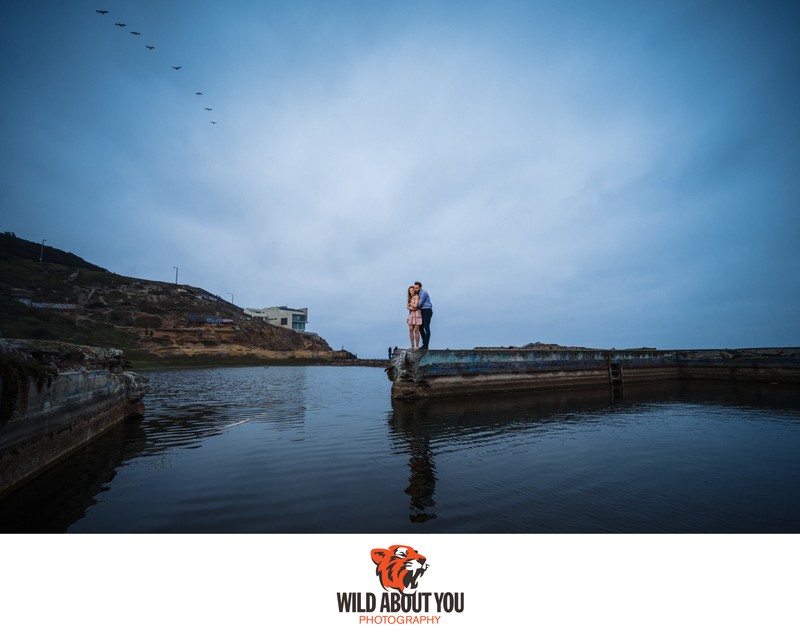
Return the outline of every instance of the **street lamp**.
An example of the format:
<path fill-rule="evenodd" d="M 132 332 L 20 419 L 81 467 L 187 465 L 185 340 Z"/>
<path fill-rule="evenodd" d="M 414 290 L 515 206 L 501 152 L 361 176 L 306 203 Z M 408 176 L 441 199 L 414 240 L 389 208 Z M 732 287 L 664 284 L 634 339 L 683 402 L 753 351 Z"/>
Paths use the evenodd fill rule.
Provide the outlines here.
<path fill-rule="evenodd" d="M 40 264 L 43 260 L 43 255 L 44 245 L 46 241 L 46 239 L 43 239 L 41 243 L 40 260 Z"/>
<path fill-rule="evenodd" d="M 178 282 L 178 267 L 173 266 L 173 267 L 175 271 L 175 283 L 177 286 Z"/>

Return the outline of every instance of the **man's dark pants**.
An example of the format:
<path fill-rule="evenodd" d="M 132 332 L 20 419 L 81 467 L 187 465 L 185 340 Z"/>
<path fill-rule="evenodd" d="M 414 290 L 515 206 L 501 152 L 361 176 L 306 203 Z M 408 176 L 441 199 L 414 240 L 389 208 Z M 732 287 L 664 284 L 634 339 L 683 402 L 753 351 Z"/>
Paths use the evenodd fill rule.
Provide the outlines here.
<path fill-rule="evenodd" d="M 422 341 L 422 348 L 427 348 L 430 338 L 430 324 L 432 317 L 432 308 L 421 308 L 422 324 L 420 328 L 420 332 Z"/>

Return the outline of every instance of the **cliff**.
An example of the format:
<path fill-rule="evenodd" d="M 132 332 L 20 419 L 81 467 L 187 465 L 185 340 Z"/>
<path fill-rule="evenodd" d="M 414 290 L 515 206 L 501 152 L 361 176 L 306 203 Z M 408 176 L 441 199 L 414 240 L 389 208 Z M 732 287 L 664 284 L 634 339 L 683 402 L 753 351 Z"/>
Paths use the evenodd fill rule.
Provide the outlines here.
<path fill-rule="evenodd" d="M 3 314 L 0 337 L 62 341 L 77 344 L 118 348 L 135 365 L 202 363 L 240 363 L 279 360 L 338 360 L 348 352 L 334 352 L 324 339 L 275 326 L 245 315 L 242 309 L 200 288 L 121 276 L 89 263 L 77 256 L 3 233 L 0 237 L 0 308 Z"/>

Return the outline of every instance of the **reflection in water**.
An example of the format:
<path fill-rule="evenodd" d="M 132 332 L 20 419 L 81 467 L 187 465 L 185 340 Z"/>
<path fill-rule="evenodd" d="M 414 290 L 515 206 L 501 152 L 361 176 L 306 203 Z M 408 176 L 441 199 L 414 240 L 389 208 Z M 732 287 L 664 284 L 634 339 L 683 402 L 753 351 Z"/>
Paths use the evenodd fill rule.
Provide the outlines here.
<path fill-rule="evenodd" d="M 93 442 L 80 449 L 67 460 L 51 468 L 24 487 L 0 501 L 0 533 L 58 533 L 66 531 L 69 526 L 84 516 L 88 508 L 95 504 L 97 494 L 108 489 L 119 468 L 145 449 L 146 435 L 140 424 L 140 419 L 132 419 L 111 428 Z"/>
<path fill-rule="evenodd" d="M 253 369 L 207 369 L 187 371 L 150 372 L 151 390 L 146 400 L 146 411 L 143 426 L 149 440 L 142 456 L 158 454 L 174 448 L 198 448 L 207 438 L 219 435 L 227 429 L 240 424 L 254 422 L 274 422 L 279 426 L 295 425 L 304 421 L 307 396 L 306 373 L 301 366 L 280 369 L 261 367 Z"/>
<path fill-rule="evenodd" d="M 607 389 L 588 389 L 575 392 L 558 391 L 533 394 L 497 394 L 477 397 L 465 397 L 412 401 L 393 401 L 393 413 L 390 421 L 396 451 L 409 452 L 409 485 L 404 491 L 410 498 L 410 520 L 416 524 L 435 519 L 437 515 L 431 510 L 436 504 L 434 497 L 437 479 L 432 441 L 450 450 L 458 443 L 485 442 L 490 436 L 517 432 L 519 424 L 546 423 L 568 404 L 571 412 L 591 410 L 609 405 L 611 396 Z"/>
<path fill-rule="evenodd" d="M 790 414 L 800 412 L 800 395 L 794 386 L 770 384 L 745 384 L 730 382 L 672 381 L 647 384 L 627 385 L 624 390 L 603 388 L 507 394 L 411 401 L 394 401 L 390 424 L 394 452 L 408 453 L 409 483 L 403 492 L 410 497 L 410 520 L 414 523 L 427 522 L 437 517 L 433 511 L 437 481 L 436 456 L 453 452 L 461 448 L 469 450 L 492 443 L 501 444 L 505 437 L 511 441 L 522 441 L 522 437 L 539 434 L 544 438 L 560 433 L 586 430 L 596 423 L 603 423 L 612 416 L 624 421 L 627 413 L 633 423 L 643 411 L 661 409 L 670 402 L 760 410 L 769 409 Z"/>
<path fill-rule="evenodd" d="M 108 491 L 119 470 L 136 459 L 148 459 L 162 469 L 169 469 L 169 456 L 174 450 L 199 448 L 211 438 L 222 435 L 226 430 L 252 422 L 272 422 L 279 428 L 302 425 L 306 408 L 306 374 L 302 366 L 269 372 L 269 368 L 247 369 L 200 369 L 184 371 L 149 371 L 151 389 L 147 396 L 145 416 L 115 426 L 17 491 L 0 500 L 0 533 L 62 533 L 86 515 L 87 510 L 98 503 L 97 496 Z"/>
<path fill-rule="evenodd" d="M 430 509 L 435 506 L 434 494 L 436 486 L 436 474 L 430 442 L 430 435 L 424 423 L 425 417 L 421 415 L 423 406 L 405 405 L 395 405 L 391 421 L 391 425 L 395 435 L 393 439 L 403 453 L 407 451 L 410 455 L 408 463 L 410 472 L 408 485 L 403 492 L 410 497 L 410 522 L 421 523 L 433 519 L 437 516 Z"/>
<path fill-rule="evenodd" d="M 413 439 L 410 446 L 411 456 L 409 463 L 410 470 L 409 485 L 404 491 L 411 497 L 411 511 L 410 518 L 412 522 L 425 522 L 436 517 L 435 513 L 426 511 L 435 505 L 434 496 L 436 481 L 435 468 L 428 438 L 424 433 Z"/>
<path fill-rule="evenodd" d="M 607 389 L 566 391 L 392 403 L 384 372 L 364 367 L 255 367 L 151 372 L 144 420 L 116 427 L 32 483 L 0 501 L 0 530 L 13 532 L 164 533 L 403 533 L 725 532 L 800 532 L 800 461 L 800 394 L 796 387 L 708 382 L 678 382 L 641 386 L 626 385 L 621 399 Z"/>

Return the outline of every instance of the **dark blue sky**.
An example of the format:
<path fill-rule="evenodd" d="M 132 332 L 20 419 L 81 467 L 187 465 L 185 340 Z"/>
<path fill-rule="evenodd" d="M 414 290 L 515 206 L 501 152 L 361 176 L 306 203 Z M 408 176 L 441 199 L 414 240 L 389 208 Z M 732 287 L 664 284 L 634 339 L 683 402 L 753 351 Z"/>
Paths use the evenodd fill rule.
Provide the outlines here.
<path fill-rule="evenodd" d="M 3 0 L 0 4 L 1 229 L 72 252 L 121 274 L 159 280 L 173 279 L 209 290 L 248 308 L 283 304 L 309 308 L 310 329 L 363 357 L 382 356 L 387 346 L 406 344 L 404 297 L 407 284 L 421 279 L 434 299 L 433 347 L 519 345 L 536 341 L 603 347 L 689 348 L 800 345 L 800 215 L 798 211 L 800 64 L 798 5 L 787 2 L 338 2 L 74 1 Z"/>

